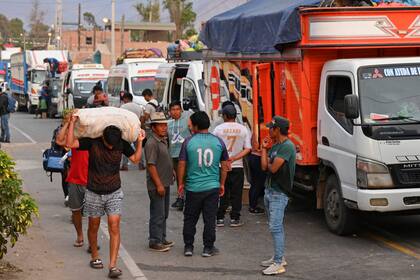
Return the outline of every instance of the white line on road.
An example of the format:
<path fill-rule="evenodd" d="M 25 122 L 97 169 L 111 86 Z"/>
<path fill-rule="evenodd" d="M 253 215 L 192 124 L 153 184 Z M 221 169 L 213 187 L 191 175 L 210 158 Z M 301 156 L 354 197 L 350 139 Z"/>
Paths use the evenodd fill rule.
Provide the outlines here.
<path fill-rule="evenodd" d="M 33 144 L 36 144 L 37 143 L 33 138 L 23 131 L 15 126 L 11 124 L 8 125 L 20 133 L 26 138 Z"/>
<path fill-rule="evenodd" d="M 131 256 L 122 244 L 120 244 L 119 255 L 135 280 L 147 280 L 146 276 L 144 274 L 140 268 L 137 265 Z M 105 222 L 101 222 L 101 223 L 100 227 L 105 236 L 109 239 L 110 239 L 107 225 Z"/>

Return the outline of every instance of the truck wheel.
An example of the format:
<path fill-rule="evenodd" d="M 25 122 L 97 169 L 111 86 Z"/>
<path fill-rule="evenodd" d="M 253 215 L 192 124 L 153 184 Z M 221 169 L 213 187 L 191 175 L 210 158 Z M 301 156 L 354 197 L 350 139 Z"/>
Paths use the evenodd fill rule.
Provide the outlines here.
<path fill-rule="evenodd" d="M 29 114 L 35 114 L 35 108 L 29 100 L 27 100 L 26 104 L 27 110 Z"/>
<path fill-rule="evenodd" d="M 341 193 L 340 188 L 339 182 L 335 174 L 328 176 L 326 184 L 326 189 L 324 195 L 324 213 L 326 222 L 329 229 L 332 232 L 339 235 L 347 235 L 352 233 L 356 230 L 357 226 L 355 215 L 354 211 L 348 208 L 345 204 Z"/>

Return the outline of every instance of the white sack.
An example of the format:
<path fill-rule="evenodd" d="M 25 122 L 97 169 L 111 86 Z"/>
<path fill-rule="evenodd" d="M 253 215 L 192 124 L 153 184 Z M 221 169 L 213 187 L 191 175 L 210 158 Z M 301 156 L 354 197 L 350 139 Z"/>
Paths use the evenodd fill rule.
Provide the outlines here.
<path fill-rule="evenodd" d="M 99 108 L 80 109 L 74 114 L 79 117 L 75 124 L 75 129 L 74 133 L 76 138 L 84 138 L 82 137 L 96 138 L 101 137 L 105 128 L 111 125 L 113 125 L 121 129 L 122 133 L 122 138 L 130 143 L 136 141 L 141 130 L 140 121 L 134 113 L 124 109 L 113 107 L 101 107 Z"/>

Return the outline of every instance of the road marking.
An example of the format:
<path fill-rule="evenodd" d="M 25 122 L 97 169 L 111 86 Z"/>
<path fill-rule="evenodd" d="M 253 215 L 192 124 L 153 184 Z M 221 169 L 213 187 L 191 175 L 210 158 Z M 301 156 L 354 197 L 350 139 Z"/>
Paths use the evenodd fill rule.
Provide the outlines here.
<path fill-rule="evenodd" d="M 119 252 L 120 259 L 121 258 L 135 280 L 147 280 L 146 276 L 144 274 L 140 268 L 137 265 L 131 256 L 127 251 L 121 242 Z M 106 223 L 102 221 L 100 225 L 100 227 L 105 236 L 109 239 L 110 239 L 109 233 L 108 231 L 108 227 Z"/>
<path fill-rule="evenodd" d="M 15 126 L 11 124 L 8 125 L 20 133 L 26 138 L 33 144 L 36 144 L 37 143 L 33 138 L 23 131 Z"/>
<path fill-rule="evenodd" d="M 388 247 L 404 254 L 412 257 L 418 260 L 420 260 L 420 254 L 405 246 L 399 243 L 386 238 L 376 234 L 370 233 L 366 233 L 366 236 L 371 239 L 379 242 L 382 243 Z"/>

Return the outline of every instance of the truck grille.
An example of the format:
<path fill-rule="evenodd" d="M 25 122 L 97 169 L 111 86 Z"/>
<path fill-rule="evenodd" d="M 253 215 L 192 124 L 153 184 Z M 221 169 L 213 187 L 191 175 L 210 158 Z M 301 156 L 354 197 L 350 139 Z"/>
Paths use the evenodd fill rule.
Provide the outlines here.
<path fill-rule="evenodd" d="M 399 175 L 400 182 L 403 184 L 416 184 L 420 183 L 420 170 L 416 169 L 418 170 L 400 170 Z"/>
<path fill-rule="evenodd" d="M 416 166 L 412 168 L 404 168 L 404 165 L 390 165 L 389 167 L 393 178 L 394 184 L 395 182 L 397 188 L 416 188 L 420 187 L 420 167 Z"/>

